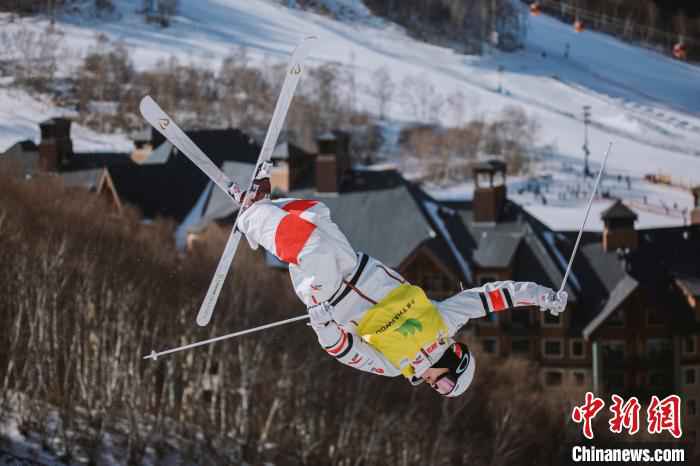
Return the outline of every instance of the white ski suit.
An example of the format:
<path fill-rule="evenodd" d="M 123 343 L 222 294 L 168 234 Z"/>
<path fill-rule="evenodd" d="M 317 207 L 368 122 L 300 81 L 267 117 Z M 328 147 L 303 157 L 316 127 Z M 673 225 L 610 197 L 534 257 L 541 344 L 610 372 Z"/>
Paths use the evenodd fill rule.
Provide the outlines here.
<path fill-rule="evenodd" d="M 240 215 L 238 226 L 254 249 L 260 245 L 281 260 L 289 263 L 289 271 L 296 294 L 308 307 L 325 302 L 331 303 L 333 320 L 330 325 L 313 327 L 323 348 L 342 363 L 363 371 L 394 377 L 402 374 L 401 370 L 393 364 L 379 351 L 362 339 L 356 331 L 357 324 L 368 310 L 405 281 L 401 275 L 375 259 L 364 254 L 355 252 L 344 235 L 331 219 L 329 209 L 319 201 L 294 199 L 281 199 L 273 201 L 264 200 L 254 204 Z M 490 283 L 478 288 L 463 291 L 443 301 L 433 302 L 445 323 L 450 337 L 471 319 L 485 316 L 489 313 L 520 306 L 537 306 L 540 302 L 540 296 L 552 290 L 530 282 L 503 281 Z M 421 361 L 411 361 L 416 377 L 409 377 L 412 383 L 420 383 L 418 377 L 440 358 L 449 343 L 442 342 L 430 348 Z"/>

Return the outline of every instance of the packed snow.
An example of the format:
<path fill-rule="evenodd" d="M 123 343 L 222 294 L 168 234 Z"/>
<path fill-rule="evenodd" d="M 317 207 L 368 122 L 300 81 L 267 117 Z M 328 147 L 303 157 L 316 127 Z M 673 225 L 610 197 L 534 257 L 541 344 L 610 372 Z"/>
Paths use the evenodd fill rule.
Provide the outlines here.
<path fill-rule="evenodd" d="M 581 196 L 586 182 L 580 175 L 583 157 L 583 104 L 593 107 L 590 133 L 591 165 L 594 170 L 610 140 L 615 144 L 608 166 L 614 180 L 619 173 L 633 182 L 610 187 L 609 194 L 622 197 L 640 216 L 638 227 L 680 225 L 693 200 L 689 192 L 677 187 L 700 185 L 700 68 L 590 31 L 576 33 L 571 26 L 544 15 L 530 17 L 525 49 L 510 54 L 490 49 L 482 56 L 465 56 L 447 48 L 422 43 L 410 38 L 400 26 L 373 17 L 360 0 L 324 0 L 341 21 L 296 8 L 296 3 L 261 0 L 180 0 L 179 12 L 167 29 L 148 23 L 136 11 L 142 3 L 138 0 L 115 1 L 117 12 L 108 20 L 72 15 L 58 21 L 65 46 L 79 56 L 93 46 L 97 32 L 126 45 L 137 69 L 153 68 L 160 59 L 176 56 L 182 61 L 218 69 L 222 59 L 243 45 L 255 67 L 285 61 L 295 44 L 304 36 L 315 35 L 321 39 L 308 60 L 313 65 L 329 62 L 342 63 L 358 82 L 356 107 L 378 113 L 378 103 L 374 95 L 372 73 L 385 66 L 397 88 L 387 115 L 396 124 L 434 119 L 449 126 L 476 118 L 494 119 L 506 106 L 521 106 L 542 125 L 536 144 L 547 148 L 548 156 L 532 166 L 535 174 L 547 169 L 554 179 L 546 183 L 549 194 L 519 189 L 523 181 L 514 180 L 509 195 L 555 229 L 577 229 L 586 200 Z M 407 100 L 399 98 L 401 84 L 406 77 L 422 80 L 436 102 L 458 91 L 464 95 L 465 112 L 440 111 L 417 116 Z M 14 102 L 3 93 L 0 120 L 0 147 L 31 133 L 30 127 L 50 112 L 23 108 L 26 97 Z M 47 19 L 29 18 L 2 27 L 45 29 Z M 470 185 L 466 183 L 433 194 L 451 197 L 469 198 Z M 588 229 L 600 229 L 599 214 L 611 201 L 603 198 L 595 203 Z M 653 184 L 643 180 L 646 174 L 664 175 L 676 187 Z M 118 138 L 104 144 L 117 146 L 125 141 Z M 563 56 L 568 43 L 569 57 Z"/>
<path fill-rule="evenodd" d="M 54 117 L 63 116 L 69 117 L 76 115 L 74 111 L 54 106 L 50 101 L 31 96 L 25 92 L 14 88 L 6 88 L 0 87 L 0 154 L 16 143 L 23 140 L 31 140 L 38 144 L 40 140 L 39 128 L 38 123 Z M 74 148 L 77 152 L 130 152 L 133 148 L 133 143 L 126 135 L 112 134 L 101 134 L 90 129 L 74 123 L 71 130 Z"/>
<path fill-rule="evenodd" d="M 512 177 L 507 180 L 508 198 L 523 206 L 525 210 L 556 231 L 574 231 L 580 228 L 595 179 L 583 176 L 583 165 L 581 161 L 545 155 L 534 163 L 536 173 L 531 176 Z M 694 199 L 687 189 L 692 178 L 688 176 L 676 178 L 684 187 L 655 183 L 634 174 L 634 170 L 608 168 L 592 205 L 585 231 L 603 231 L 601 215 L 618 197 L 639 216 L 635 226 L 642 229 L 678 226 L 687 224 Z M 473 183 L 469 181 L 445 188 L 428 187 L 428 192 L 436 198 L 443 200 L 470 200 L 473 196 Z M 591 171 L 596 175 L 600 165 L 594 161 L 591 165 Z M 610 158 L 614 156 L 617 147 L 613 147 Z"/>

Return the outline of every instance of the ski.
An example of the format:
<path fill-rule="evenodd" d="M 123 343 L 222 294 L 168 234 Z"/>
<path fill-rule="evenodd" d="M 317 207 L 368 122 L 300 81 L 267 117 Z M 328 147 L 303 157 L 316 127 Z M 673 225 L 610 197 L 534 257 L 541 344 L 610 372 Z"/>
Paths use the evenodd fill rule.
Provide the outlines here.
<path fill-rule="evenodd" d="M 228 191 L 233 181 L 215 165 L 187 135 L 175 122 L 171 117 L 164 112 L 154 99 L 147 95 L 143 97 L 140 103 L 139 108 L 142 115 L 146 120 L 150 124 L 187 157 L 200 169 L 235 202 L 235 201 Z"/>
<path fill-rule="evenodd" d="M 312 44 L 316 37 L 311 36 L 302 40 L 293 53 L 287 69 L 286 76 L 271 119 L 253 174 L 246 192 L 246 196 L 254 196 L 253 183 L 263 163 L 269 161 L 274 150 L 291 103 L 296 88 L 300 80 L 303 68 L 302 64 L 309 52 Z M 217 266 L 216 271 L 197 316 L 196 321 L 199 326 L 206 326 L 209 322 L 220 293 L 241 239 L 241 234 L 237 227 L 238 219 L 243 209 L 239 209 L 223 253 Z M 243 204 L 247 204 L 244 199 Z"/>
<path fill-rule="evenodd" d="M 232 182 L 196 145 L 158 105 L 150 96 L 145 96 L 140 103 L 140 110 L 145 119 L 196 165 L 233 200 L 229 192 Z M 263 163 L 269 161 L 274 150 L 296 88 L 300 80 L 303 68 L 302 64 L 309 52 L 312 44 L 316 37 L 311 36 L 302 40 L 293 53 L 290 60 L 283 85 L 274 110 L 273 115 L 250 182 L 246 194 L 248 196 L 254 196 L 253 183 Z M 197 325 L 204 326 L 208 324 L 241 239 L 241 233 L 237 229 L 238 216 L 241 212 L 240 208 L 207 293 L 196 318 Z"/>

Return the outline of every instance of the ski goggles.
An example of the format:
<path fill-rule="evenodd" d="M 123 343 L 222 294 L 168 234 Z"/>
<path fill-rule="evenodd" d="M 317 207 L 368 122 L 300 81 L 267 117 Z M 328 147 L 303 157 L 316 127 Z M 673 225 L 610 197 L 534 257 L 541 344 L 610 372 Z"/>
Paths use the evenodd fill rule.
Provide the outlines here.
<path fill-rule="evenodd" d="M 452 378 L 449 372 L 446 372 L 438 377 L 435 381 L 431 386 L 432 388 L 442 395 L 446 395 L 452 392 L 456 384 L 456 383 Z"/>

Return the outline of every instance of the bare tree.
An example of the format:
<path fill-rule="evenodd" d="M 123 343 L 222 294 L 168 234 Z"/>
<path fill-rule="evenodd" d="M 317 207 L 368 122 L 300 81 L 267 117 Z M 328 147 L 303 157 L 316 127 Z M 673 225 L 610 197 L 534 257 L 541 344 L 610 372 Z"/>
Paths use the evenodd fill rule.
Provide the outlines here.
<path fill-rule="evenodd" d="M 459 90 L 457 90 L 451 94 L 447 98 L 446 103 L 450 111 L 451 117 L 451 123 L 455 125 L 460 125 L 464 123 L 466 110 L 465 95 Z"/>
<path fill-rule="evenodd" d="M 386 117 L 390 107 L 394 91 L 394 83 L 388 69 L 384 66 L 374 71 L 372 75 L 372 82 L 370 90 L 371 95 L 376 99 L 380 119 L 384 120 Z"/>
<path fill-rule="evenodd" d="M 402 82 L 402 86 L 401 95 L 404 106 L 418 121 L 436 123 L 439 121 L 439 116 L 444 103 L 444 99 L 441 94 L 437 92 L 433 84 L 423 76 L 407 76 Z"/>

